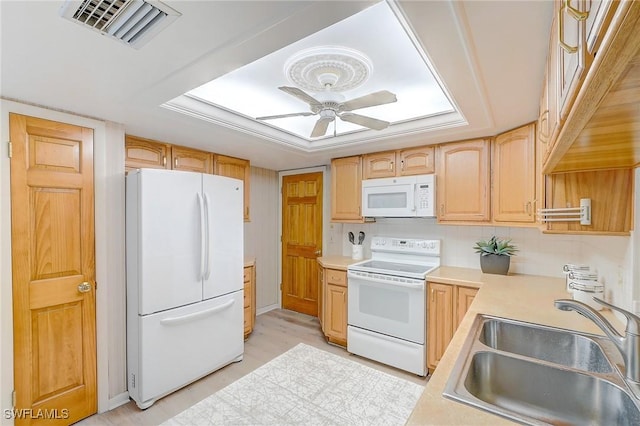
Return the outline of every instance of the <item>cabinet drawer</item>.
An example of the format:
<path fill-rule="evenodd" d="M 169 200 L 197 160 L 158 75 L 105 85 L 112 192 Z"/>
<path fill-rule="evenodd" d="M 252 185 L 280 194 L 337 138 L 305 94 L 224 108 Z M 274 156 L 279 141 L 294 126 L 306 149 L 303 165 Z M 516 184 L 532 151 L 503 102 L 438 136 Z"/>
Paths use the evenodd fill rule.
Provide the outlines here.
<path fill-rule="evenodd" d="M 326 271 L 327 283 L 336 285 L 345 286 L 347 285 L 347 275 L 346 271 L 339 270 L 327 269 Z"/>

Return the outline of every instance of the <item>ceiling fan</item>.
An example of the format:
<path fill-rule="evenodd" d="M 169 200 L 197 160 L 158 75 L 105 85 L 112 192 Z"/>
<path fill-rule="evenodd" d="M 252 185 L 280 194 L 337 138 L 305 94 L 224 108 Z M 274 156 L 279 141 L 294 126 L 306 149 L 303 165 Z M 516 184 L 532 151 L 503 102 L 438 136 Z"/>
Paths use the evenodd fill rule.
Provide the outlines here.
<path fill-rule="evenodd" d="M 330 91 L 330 85 L 327 85 L 327 91 L 316 95 L 318 99 L 295 87 L 282 86 L 278 88 L 286 93 L 295 97 L 307 103 L 310 107 L 310 112 L 302 112 L 268 116 L 257 117 L 256 120 L 267 120 L 290 117 L 320 115 L 312 131 L 310 137 L 315 138 L 325 135 L 329 125 L 337 117 L 344 121 L 350 122 L 365 127 L 376 130 L 381 130 L 386 128 L 391 124 L 386 121 L 350 112 L 359 109 L 396 102 L 397 100 L 396 95 L 386 90 L 376 92 L 346 101 L 342 102 L 336 100 L 340 95 Z"/>

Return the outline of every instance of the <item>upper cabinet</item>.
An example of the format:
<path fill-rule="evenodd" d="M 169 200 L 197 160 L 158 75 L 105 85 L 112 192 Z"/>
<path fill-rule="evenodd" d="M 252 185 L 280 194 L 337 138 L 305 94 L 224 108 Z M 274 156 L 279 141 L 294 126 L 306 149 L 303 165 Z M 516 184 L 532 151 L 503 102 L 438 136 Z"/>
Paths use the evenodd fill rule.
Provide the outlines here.
<path fill-rule="evenodd" d="M 250 221 L 250 188 L 249 184 L 250 180 L 250 162 L 247 160 L 215 154 L 214 159 L 214 174 L 225 176 L 242 180 L 244 183 L 244 217 L 245 221 Z"/>
<path fill-rule="evenodd" d="M 247 160 L 215 154 L 208 152 L 160 142 L 129 135 L 125 135 L 125 170 L 127 171 L 139 168 L 157 168 L 179 170 L 222 175 L 242 180 L 244 184 L 244 221 L 250 221 L 250 162 Z"/>
<path fill-rule="evenodd" d="M 213 154 L 206 152 L 178 146 L 172 146 L 171 150 L 172 154 L 172 169 L 176 170 L 191 171 L 205 173 L 212 173 L 213 169 Z"/>
<path fill-rule="evenodd" d="M 535 147 L 535 125 L 531 124 L 499 135 L 494 139 L 492 154 L 492 188 L 493 222 L 515 222 L 534 223 L 536 219 L 535 211 L 536 207 L 536 170 Z"/>
<path fill-rule="evenodd" d="M 401 176 L 427 174 L 434 173 L 434 149 L 431 145 L 421 147 L 411 148 L 395 151 L 388 151 L 369 154 L 364 155 L 362 159 L 363 165 L 363 179 L 368 179 Z"/>
<path fill-rule="evenodd" d="M 125 140 L 125 167 L 126 171 L 141 168 L 171 169 L 171 145 L 134 136 L 126 135 Z"/>
<path fill-rule="evenodd" d="M 437 147 L 437 154 L 436 195 L 437 199 L 438 217 L 439 222 L 453 221 L 478 222 L 490 220 L 490 186 L 490 140 L 480 139 L 445 144 Z"/>
<path fill-rule="evenodd" d="M 549 55 L 547 82 L 557 76 L 555 93 L 547 92 L 549 104 L 556 103 L 559 108 L 559 121 L 556 135 L 549 135 L 547 152 L 544 159 L 543 172 L 547 173 L 633 167 L 640 163 L 640 139 L 636 138 L 640 127 L 636 102 L 640 96 L 640 81 L 637 76 L 640 69 L 640 2 L 630 0 L 610 1 L 565 0 L 556 2 L 555 28 L 552 32 L 551 44 L 557 46 L 558 53 Z M 546 132 L 546 128 L 541 127 L 542 133 Z"/>
<path fill-rule="evenodd" d="M 340 158 L 331 160 L 331 220 L 335 222 L 364 222 L 361 212 L 362 170 L 362 158 L 359 156 Z"/>

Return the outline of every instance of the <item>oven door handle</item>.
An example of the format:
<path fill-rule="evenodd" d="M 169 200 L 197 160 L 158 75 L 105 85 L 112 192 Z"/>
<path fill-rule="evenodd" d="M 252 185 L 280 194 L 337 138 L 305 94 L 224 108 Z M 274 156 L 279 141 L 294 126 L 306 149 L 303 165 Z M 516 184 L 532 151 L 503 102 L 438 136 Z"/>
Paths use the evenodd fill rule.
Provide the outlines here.
<path fill-rule="evenodd" d="M 424 282 L 414 283 L 401 282 L 381 279 L 371 277 L 367 277 L 349 272 L 348 273 L 348 279 L 358 279 L 363 281 L 379 283 L 380 284 L 384 284 L 388 286 L 395 286 L 402 287 L 419 290 L 425 288 Z"/>

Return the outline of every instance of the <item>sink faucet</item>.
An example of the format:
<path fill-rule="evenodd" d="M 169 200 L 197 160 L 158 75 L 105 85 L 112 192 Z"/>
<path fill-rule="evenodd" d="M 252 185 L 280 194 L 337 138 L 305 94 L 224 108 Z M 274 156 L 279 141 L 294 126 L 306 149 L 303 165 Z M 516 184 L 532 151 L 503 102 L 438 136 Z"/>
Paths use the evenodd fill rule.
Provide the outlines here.
<path fill-rule="evenodd" d="M 622 354 L 625 366 L 625 376 L 627 380 L 640 384 L 640 318 L 632 313 L 604 301 L 598 298 L 594 297 L 595 301 L 611 309 L 619 312 L 625 316 L 627 320 L 625 336 L 620 335 L 608 321 L 598 312 L 584 303 L 569 299 L 560 299 L 555 301 L 554 306 L 560 310 L 567 311 L 574 310 L 592 321 L 601 328 Z"/>

